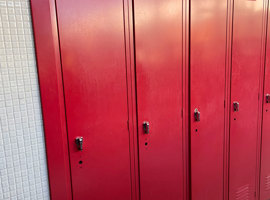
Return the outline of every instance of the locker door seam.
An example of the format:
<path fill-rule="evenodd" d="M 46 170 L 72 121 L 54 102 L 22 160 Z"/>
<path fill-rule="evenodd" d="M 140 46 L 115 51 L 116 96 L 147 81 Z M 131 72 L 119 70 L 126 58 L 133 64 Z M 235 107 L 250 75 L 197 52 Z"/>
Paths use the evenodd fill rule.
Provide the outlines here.
<path fill-rule="evenodd" d="M 229 115 L 229 111 L 230 105 L 228 87 L 230 84 L 230 79 L 228 75 L 230 74 L 230 66 L 229 61 L 230 63 L 230 58 L 228 55 L 230 54 L 231 48 L 231 31 L 232 15 L 231 17 L 232 12 L 231 8 L 232 2 L 231 0 L 227 0 L 227 7 L 226 28 L 226 39 L 225 66 L 225 81 L 224 102 L 224 150 L 223 155 L 224 153 L 224 157 L 223 182 L 223 196 L 224 200 L 226 200 L 228 195 L 227 193 L 228 187 L 228 142 L 229 136 L 228 131 Z"/>
<path fill-rule="evenodd" d="M 60 35 L 59 22 L 58 9 L 56 0 L 54 0 L 55 6 L 56 17 L 57 33 L 59 47 L 60 65 L 61 73 L 62 77 L 63 101 L 65 110 L 64 110 L 65 115 L 66 129 L 67 142 L 69 158 L 69 162 L 70 176 L 70 181 L 72 189 L 71 191 L 72 195 L 72 199 L 74 199 L 73 188 L 71 163 L 70 152 L 70 147 L 68 133 L 69 132 L 68 125 L 67 115 L 66 100 L 66 96 L 64 83 L 63 66 L 62 57 L 61 40 Z"/>
<path fill-rule="evenodd" d="M 182 80 L 182 106 L 181 110 L 182 118 L 182 149 L 183 163 L 182 161 L 183 169 L 183 173 L 182 171 L 183 177 L 183 199 L 188 199 L 190 194 L 189 187 L 190 178 L 189 173 L 190 172 L 189 165 L 189 159 L 190 155 L 189 148 L 189 100 L 188 102 L 189 96 L 189 42 L 189 2 L 190 1 L 186 0 L 182 2 L 182 17 L 181 21 L 182 33 L 182 53 L 181 51 L 182 60 L 181 65 L 182 63 L 182 76 L 181 74 Z"/>
<path fill-rule="evenodd" d="M 191 5 L 191 0 L 189 0 L 187 4 L 188 8 L 188 20 L 186 20 L 188 23 L 188 28 L 187 26 L 188 32 L 188 51 L 187 49 L 188 55 L 187 54 L 188 59 L 187 76 L 188 78 L 187 83 L 188 81 L 187 89 L 188 89 L 187 93 L 188 99 L 187 111 L 188 113 L 186 117 L 187 117 L 188 123 L 188 132 L 187 130 L 188 136 L 187 135 L 188 141 L 188 162 L 187 160 L 188 166 L 188 170 L 189 168 L 188 175 L 189 179 L 188 183 L 188 187 L 189 195 L 188 194 L 189 199 L 192 199 L 192 181 L 191 174 L 192 176 L 191 164 L 192 166 L 191 159 L 191 115 L 192 110 L 190 100 L 191 102 L 191 92 L 190 94 L 191 88 L 191 9 L 192 3 Z"/>
<path fill-rule="evenodd" d="M 130 33 L 130 22 L 129 15 L 130 17 L 129 8 L 129 0 L 123 0 L 123 16 L 124 34 L 125 52 L 126 74 L 126 81 L 127 99 L 128 121 L 129 142 L 130 164 L 131 189 L 131 198 L 135 200 L 137 199 L 137 195 L 136 178 L 137 173 L 136 172 L 136 155 L 135 151 L 134 146 L 132 149 L 131 147 L 131 143 L 132 141 L 134 145 L 134 133 L 135 135 L 134 128 L 134 121 L 133 117 L 134 113 L 133 106 L 134 102 L 133 101 L 134 96 L 133 95 L 132 81 L 133 81 L 131 76 L 132 74 L 131 69 L 129 72 L 127 67 L 131 67 L 131 54 Z M 129 128 L 132 123 L 132 129 Z M 135 165 L 132 167 L 133 163 Z M 135 190 L 132 189 L 135 188 Z"/>
<path fill-rule="evenodd" d="M 138 182 L 139 188 L 139 198 L 140 200 L 142 199 L 141 190 L 141 183 L 140 174 L 141 176 L 140 169 L 140 159 L 139 134 L 139 127 L 138 122 L 139 124 L 138 117 L 138 100 L 137 93 L 138 95 L 137 84 L 137 68 L 136 49 L 136 37 L 135 20 L 135 5 L 134 0 L 130 0 L 132 1 L 132 15 L 133 35 L 133 41 L 134 65 L 134 80 L 135 84 L 134 86 L 135 92 L 135 96 L 136 114 L 136 118 L 137 124 L 136 122 L 137 132 L 137 145 L 138 163 L 138 168 L 139 178 L 138 176 L 139 184 Z"/>
<path fill-rule="evenodd" d="M 231 14 L 231 21 L 230 27 L 231 27 L 229 44 L 230 44 L 229 48 L 230 48 L 228 53 L 229 53 L 228 57 L 229 61 L 228 67 L 229 71 L 228 78 L 228 91 L 227 95 L 228 101 L 227 106 L 228 104 L 227 110 L 228 114 L 228 118 L 227 127 L 228 127 L 227 132 L 227 138 L 228 136 L 227 143 L 227 166 L 227 171 L 228 173 L 226 179 L 227 177 L 227 187 L 228 187 L 226 192 L 228 200 L 230 197 L 230 142 L 231 124 L 231 92 L 232 86 L 231 82 L 232 78 L 232 63 L 233 47 L 234 29 L 234 11 L 235 1 L 233 0 L 229 0 L 231 4 L 231 10 L 230 8 Z"/>
<path fill-rule="evenodd" d="M 269 29 L 268 25 L 269 17 L 269 0 L 266 0 L 266 11 L 265 30 L 265 36 L 262 42 L 265 41 L 263 51 L 263 62 L 262 71 L 263 71 L 261 75 L 263 80 L 261 82 L 262 86 L 261 93 L 261 97 L 262 95 L 260 102 L 261 100 L 261 115 L 258 116 L 259 119 L 261 116 L 261 123 L 257 125 L 261 126 L 260 127 L 260 140 L 258 143 L 259 147 L 258 148 L 258 152 L 257 154 L 259 157 L 257 164 L 260 166 L 257 166 L 258 170 L 257 176 L 258 192 L 258 199 L 260 199 L 261 195 L 261 176 L 262 156 L 262 150 L 263 130 L 264 117 L 265 97 L 265 86 L 266 64 L 267 53 L 268 37 L 268 33 Z"/>
<path fill-rule="evenodd" d="M 127 97 L 126 95 L 127 101 L 127 127 L 129 135 L 129 147 L 130 165 L 130 173 L 131 193 L 131 199 L 133 199 L 133 182 L 132 165 L 131 167 L 132 163 L 133 156 L 130 155 L 132 155 L 131 148 L 131 131 L 129 127 L 130 119 L 129 99 L 129 92 L 128 90 L 129 86 L 128 81 L 128 77 L 127 66 L 128 68 L 127 59 L 127 47 L 126 30 L 126 21 L 125 4 L 125 0 L 122 1 L 123 7 L 123 24 L 124 36 L 124 40 L 125 58 L 125 63 L 126 81 L 126 85 Z"/>

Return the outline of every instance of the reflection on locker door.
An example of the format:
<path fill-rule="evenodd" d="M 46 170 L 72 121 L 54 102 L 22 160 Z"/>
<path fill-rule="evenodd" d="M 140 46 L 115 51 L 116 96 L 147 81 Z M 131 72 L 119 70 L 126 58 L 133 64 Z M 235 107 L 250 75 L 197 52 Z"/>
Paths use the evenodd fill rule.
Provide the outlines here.
<path fill-rule="evenodd" d="M 262 36 L 263 27 L 262 26 L 264 0 L 248 1 L 238 0 L 240 1 L 234 1 L 234 18 L 232 58 L 231 92 L 230 146 L 229 194 L 230 200 L 243 199 L 256 199 L 255 195 L 256 189 L 256 172 L 258 141 L 258 117 L 259 103 L 258 96 L 260 92 L 260 86 L 259 84 L 261 68 Z"/>
<path fill-rule="evenodd" d="M 269 31 L 270 25 L 270 21 L 268 18 L 268 27 L 267 44 L 266 57 L 265 76 L 264 91 L 263 104 L 264 102 L 263 109 L 263 117 L 262 134 L 262 138 L 261 157 L 261 166 L 260 187 L 260 199 L 263 200 L 269 200 L 270 198 L 270 145 L 270 94 L 270 36 Z"/>
<path fill-rule="evenodd" d="M 223 199 L 223 160 L 224 138 L 224 118 L 225 72 L 226 29 L 227 0 L 191 0 L 191 35 L 190 74 L 191 78 L 190 82 L 191 112 L 191 186 L 191 196 L 193 200 L 218 200 Z"/>
<path fill-rule="evenodd" d="M 183 186 L 184 182 L 183 178 L 182 131 L 182 120 L 181 116 L 182 104 L 182 62 L 181 58 L 182 46 L 182 2 L 178 0 L 134 0 L 136 52 L 138 120 L 139 147 L 141 200 L 183 200 Z"/>
<path fill-rule="evenodd" d="M 73 199 L 80 200 L 92 199 L 93 200 L 107 200 L 111 199 L 124 200 L 131 199 L 130 161 L 129 154 L 129 133 L 127 127 L 128 108 L 127 103 L 125 53 L 123 18 L 123 0 L 57 0 L 57 7 L 62 60 L 64 87 L 70 155 L 72 183 L 73 189 Z"/>

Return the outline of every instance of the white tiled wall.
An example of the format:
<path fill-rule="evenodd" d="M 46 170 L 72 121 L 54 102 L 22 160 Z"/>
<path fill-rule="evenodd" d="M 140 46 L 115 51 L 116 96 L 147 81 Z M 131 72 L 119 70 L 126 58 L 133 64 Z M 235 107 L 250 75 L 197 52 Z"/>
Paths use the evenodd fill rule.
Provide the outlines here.
<path fill-rule="evenodd" d="M 37 72 L 35 58 L 32 28 L 30 10 L 30 0 L 0 0 L 0 199 L 31 199 L 36 200 L 49 199 L 49 193 L 47 171 L 44 138 L 39 91 Z"/>

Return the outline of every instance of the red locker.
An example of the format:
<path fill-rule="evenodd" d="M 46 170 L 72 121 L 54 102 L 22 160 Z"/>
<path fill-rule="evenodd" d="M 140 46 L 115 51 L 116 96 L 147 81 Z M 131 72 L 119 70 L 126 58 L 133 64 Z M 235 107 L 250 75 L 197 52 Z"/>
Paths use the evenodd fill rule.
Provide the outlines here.
<path fill-rule="evenodd" d="M 125 47 L 123 12 L 123 0 L 56 0 L 57 6 L 60 46 L 61 50 L 64 87 L 70 158 L 72 182 L 73 199 L 82 200 L 86 199 L 101 200 L 117 199 L 118 200 L 127 200 L 131 199 L 131 192 L 129 134 L 127 123 L 128 122 Z M 80 150 L 80 139 L 76 144 L 75 139 L 83 136 L 82 150 Z"/>
<path fill-rule="evenodd" d="M 182 119 L 181 115 L 182 109 L 182 40 L 182 2 L 178 0 L 134 0 L 134 6 L 136 65 L 137 89 L 138 123 L 140 173 L 140 184 L 141 200 L 182 200 L 184 192 L 183 165 L 183 142 Z"/>
<path fill-rule="evenodd" d="M 263 18 L 264 0 L 249 1 L 243 0 L 234 1 L 234 15 L 232 53 L 231 92 L 230 141 L 230 157 L 229 180 L 229 196 L 230 200 L 247 199 L 257 199 L 256 182 L 258 173 L 257 168 L 258 145 L 260 120 L 259 111 L 260 107 L 259 101 L 260 95 L 260 78 L 262 62 L 262 52 L 264 41 L 262 37 L 263 33 Z"/>
<path fill-rule="evenodd" d="M 57 9 L 58 35 L 53 34 L 54 39 L 59 38 L 62 65 L 63 87 L 57 86 L 54 91 L 63 90 L 68 137 L 71 172 L 65 172 L 71 174 L 73 199 L 114 200 L 137 200 L 136 195 L 140 193 L 140 200 L 186 200 L 187 176 L 184 172 L 187 163 L 184 159 L 187 155 L 183 126 L 187 124 L 185 116 L 190 116 L 190 188 L 192 200 L 220 200 L 225 199 L 236 200 L 259 199 L 258 189 L 260 177 L 260 200 L 270 200 L 270 126 L 268 122 L 270 118 L 270 58 L 270 44 L 267 44 L 265 77 L 263 77 L 263 66 L 264 62 L 266 7 L 270 5 L 268 0 L 190 0 L 190 39 L 185 31 L 187 13 L 184 0 L 51 0 Z M 186 45 L 190 43 L 190 90 L 186 91 L 185 63 Z M 130 127 L 134 125 L 138 128 L 138 142 L 132 139 Z M 190 96 L 190 114 L 186 113 L 182 106 Z M 265 78 L 264 95 L 262 100 L 262 82 Z M 135 67 L 127 68 L 127 63 L 135 63 Z M 261 172 L 259 168 L 260 151 L 261 149 Z M 261 123 L 262 121 L 262 142 L 260 139 Z M 131 159 L 139 153 L 139 158 Z M 137 192 L 137 181 L 140 188 Z M 52 162 L 48 162 L 51 170 Z M 135 118 L 129 120 L 130 115 Z M 261 114 L 263 109 L 263 122 Z"/>
<path fill-rule="evenodd" d="M 270 33 L 269 35 L 270 27 L 270 21 L 268 18 L 268 27 L 266 55 L 265 75 L 264 80 L 264 86 L 263 107 L 263 112 L 262 133 L 261 160 L 261 164 L 260 185 L 260 199 L 263 200 L 269 200 L 270 198 L 270 144 L 270 114 L 269 116 L 270 110 Z"/>
<path fill-rule="evenodd" d="M 191 196 L 192 200 L 218 200 L 223 199 L 223 181 L 224 151 L 224 113 L 225 83 L 226 27 L 227 0 L 208 0 L 204 1 L 198 0 L 191 0 L 191 10 L 190 67 L 190 79 L 191 128 L 190 132 L 191 136 Z"/>

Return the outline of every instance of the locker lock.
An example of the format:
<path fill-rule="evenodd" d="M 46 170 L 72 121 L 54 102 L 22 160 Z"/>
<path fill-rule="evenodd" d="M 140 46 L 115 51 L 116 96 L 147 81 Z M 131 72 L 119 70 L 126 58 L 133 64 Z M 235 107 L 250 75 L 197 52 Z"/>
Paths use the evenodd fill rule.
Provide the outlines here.
<path fill-rule="evenodd" d="M 200 113 L 198 109 L 196 108 L 194 111 L 194 117 L 195 121 L 199 122 L 200 120 Z"/>
<path fill-rule="evenodd" d="M 149 134 L 150 130 L 148 129 L 150 129 L 149 124 L 150 123 L 146 121 L 144 122 L 143 123 L 143 129 L 145 134 Z"/>
<path fill-rule="evenodd" d="M 270 103 L 270 94 L 266 94 L 266 103 Z"/>
<path fill-rule="evenodd" d="M 75 140 L 75 142 L 77 146 L 78 150 L 82 151 L 83 149 L 83 137 L 77 137 Z"/>
<path fill-rule="evenodd" d="M 233 102 L 233 108 L 234 112 L 238 112 L 239 110 L 239 102 Z"/>

